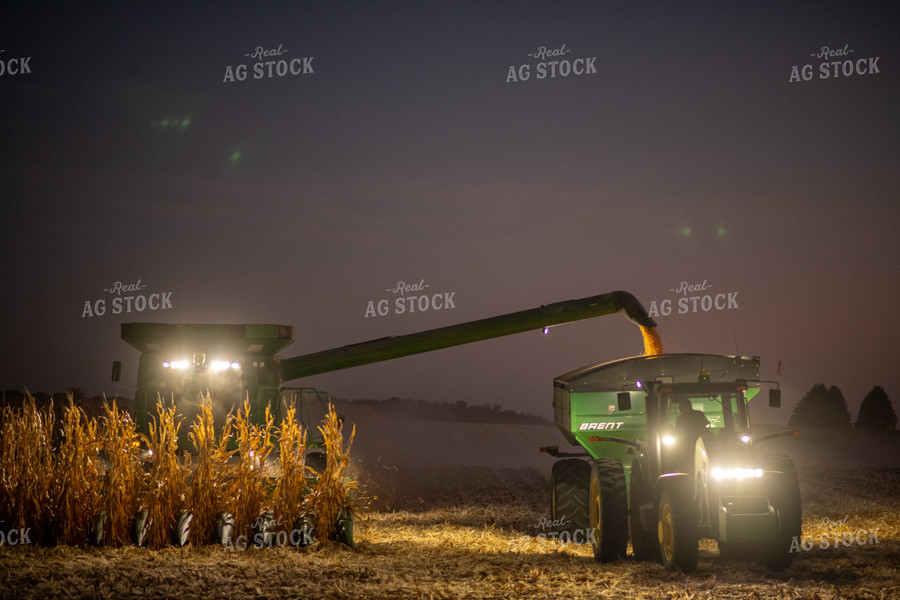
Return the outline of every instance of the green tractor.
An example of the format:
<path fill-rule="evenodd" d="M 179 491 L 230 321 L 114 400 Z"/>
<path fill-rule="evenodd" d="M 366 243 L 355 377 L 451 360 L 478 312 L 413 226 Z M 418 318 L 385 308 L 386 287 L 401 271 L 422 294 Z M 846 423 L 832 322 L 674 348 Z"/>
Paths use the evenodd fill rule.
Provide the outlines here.
<path fill-rule="evenodd" d="M 753 439 L 747 402 L 759 392 L 759 358 L 697 354 L 667 354 L 624 359 L 579 369 L 554 379 L 554 417 L 565 438 L 585 452 L 566 453 L 553 446 L 541 449 L 559 458 L 551 471 L 551 518 L 574 538 L 590 539 L 596 561 L 605 562 L 626 557 L 629 529 L 634 558 L 660 561 L 670 570 L 694 571 L 697 567 L 699 538 L 716 539 L 722 556 L 759 559 L 772 568 L 786 568 L 792 560 L 791 542 L 801 536 L 801 505 L 798 478 L 792 459 L 783 455 L 762 455 L 756 447 L 768 438 L 797 432 L 778 433 Z M 770 406 L 780 406 L 780 390 L 770 389 Z"/>

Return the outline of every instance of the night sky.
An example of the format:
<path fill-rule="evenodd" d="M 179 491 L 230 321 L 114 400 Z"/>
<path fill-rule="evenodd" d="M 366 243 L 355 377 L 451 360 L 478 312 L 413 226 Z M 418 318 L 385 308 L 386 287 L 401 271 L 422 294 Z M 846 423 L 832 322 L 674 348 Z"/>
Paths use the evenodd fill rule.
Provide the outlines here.
<path fill-rule="evenodd" d="M 293 324 L 296 342 L 281 353 L 287 357 L 617 290 L 629 290 L 655 315 L 666 351 L 760 355 L 763 379 L 779 379 L 787 405 L 778 413 L 757 407 L 755 419 L 784 423 L 793 404 L 817 382 L 842 388 L 854 418 L 864 394 L 881 384 L 900 410 L 900 370 L 895 339 L 900 331 L 900 34 L 896 2 L 327 2 L 211 3 L 6 3 L 0 23 L 0 193 L 3 207 L 0 389 L 56 392 L 76 385 L 89 393 L 132 397 L 138 353 L 118 337 L 123 321 Z M 302 380 L 342 398 L 409 398 L 491 404 L 551 416 L 552 378 L 580 366 L 641 353 L 641 334 L 633 324 L 613 316 L 411 357 Z M 422 284 L 428 296 L 451 295 L 453 308 L 396 314 L 397 283 Z M 366 316 L 368 303 L 389 299 L 389 315 Z M 112 360 L 124 361 L 123 382 L 108 382 Z"/>

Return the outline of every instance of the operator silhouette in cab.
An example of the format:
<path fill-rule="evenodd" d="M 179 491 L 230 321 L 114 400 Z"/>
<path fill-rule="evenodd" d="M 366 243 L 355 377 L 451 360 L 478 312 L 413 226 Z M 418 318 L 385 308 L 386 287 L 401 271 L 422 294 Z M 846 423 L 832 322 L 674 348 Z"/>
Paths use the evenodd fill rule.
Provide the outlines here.
<path fill-rule="evenodd" d="M 680 413 L 676 420 L 676 428 L 686 432 L 694 439 L 708 432 L 708 429 L 710 424 L 703 412 L 694 409 L 689 398 L 678 398 L 676 404 Z"/>

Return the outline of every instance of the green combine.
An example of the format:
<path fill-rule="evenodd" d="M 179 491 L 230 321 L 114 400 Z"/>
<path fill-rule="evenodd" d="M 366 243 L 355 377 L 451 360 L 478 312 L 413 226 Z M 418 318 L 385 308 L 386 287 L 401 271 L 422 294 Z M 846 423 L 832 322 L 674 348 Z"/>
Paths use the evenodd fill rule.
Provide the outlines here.
<path fill-rule="evenodd" d="M 278 418 L 283 409 L 284 397 L 299 388 L 284 386 L 287 382 L 314 375 L 412 355 L 605 315 L 620 313 L 639 325 L 649 327 L 656 325 L 637 300 L 625 291 L 566 301 L 493 317 L 401 336 L 387 337 L 283 360 L 277 353 L 294 342 L 292 326 L 272 324 L 198 324 L 124 323 L 121 327 L 122 339 L 141 352 L 135 395 L 135 418 L 139 430 L 146 433 L 158 398 L 173 399 L 183 415 L 191 422 L 201 394 L 208 393 L 212 396 L 217 417 L 221 419 L 249 398 L 252 420 L 261 424 L 268 406 Z M 323 401 L 323 394 L 307 393 L 301 397 L 315 403 Z M 121 362 L 113 364 L 113 381 L 119 381 Z"/>
<path fill-rule="evenodd" d="M 518 333 L 609 314 L 621 313 L 639 325 L 650 327 L 654 324 L 638 301 L 627 292 L 613 292 L 402 336 L 383 338 L 283 360 L 277 353 L 293 342 L 293 327 L 276 324 L 196 324 L 126 323 L 121 326 L 122 339 L 141 352 L 135 395 L 134 414 L 138 431 L 147 435 L 159 399 L 174 403 L 179 414 L 189 423 L 194 422 L 204 396 L 211 398 L 216 429 L 221 427 L 229 413 L 237 412 L 248 401 L 250 422 L 264 424 L 267 408 L 278 423 L 290 402 L 295 405 L 304 430 L 311 433 L 305 455 L 306 463 L 317 473 L 323 472 L 328 460 L 317 427 L 330 403 L 327 394 L 311 388 L 289 387 L 286 382 L 318 374 Z M 121 374 L 121 362 L 113 364 L 113 379 L 117 382 Z M 190 440 L 186 436 L 178 441 L 180 448 L 190 451 Z M 340 531 L 352 532 L 352 521 L 341 525 Z M 343 541 L 353 543 L 349 534 Z"/>

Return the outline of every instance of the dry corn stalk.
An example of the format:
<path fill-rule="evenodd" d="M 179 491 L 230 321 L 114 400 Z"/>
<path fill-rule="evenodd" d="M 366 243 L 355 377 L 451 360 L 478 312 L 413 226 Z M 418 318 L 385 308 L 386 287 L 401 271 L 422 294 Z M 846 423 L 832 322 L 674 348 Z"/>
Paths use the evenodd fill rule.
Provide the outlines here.
<path fill-rule="evenodd" d="M 326 452 L 326 468 L 319 475 L 312 492 L 311 505 L 316 517 L 316 538 L 320 541 L 325 541 L 334 535 L 338 518 L 342 516 L 350 516 L 358 506 L 358 500 L 354 500 L 354 494 L 359 491 L 357 482 L 348 478 L 349 454 L 355 434 L 355 426 L 353 427 L 345 448 L 343 440 L 343 424 L 330 403 L 323 424 L 318 428 L 322 434 Z"/>
<path fill-rule="evenodd" d="M 149 425 L 149 437 L 143 436 L 152 455 L 147 489 L 143 504 L 148 513 L 146 534 L 143 541 L 152 548 L 159 548 L 168 545 L 171 541 L 177 515 L 187 508 L 187 489 L 184 464 L 178 458 L 177 436 L 182 421 L 176 418 L 174 402 L 170 407 L 166 408 L 161 397 L 157 403 L 158 421 L 155 417 Z"/>
<path fill-rule="evenodd" d="M 97 421 L 88 420 L 83 410 L 75 405 L 71 393 L 62 423 L 61 440 L 57 455 L 57 466 L 55 470 L 54 501 L 56 512 L 53 519 L 53 528 L 59 542 L 71 545 L 79 545 L 87 542 L 87 535 L 93 525 L 100 499 L 99 490 L 102 477 L 102 466 L 100 460 L 100 439 L 97 433 Z"/>
<path fill-rule="evenodd" d="M 111 406 L 104 402 L 100 439 L 102 451 L 108 462 L 108 467 L 103 477 L 100 510 L 106 514 L 103 530 L 103 543 L 112 546 L 120 546 L 129 542 L 131 526 L 139 506 L 145 475 L 139 459 L 139 438 L 136 432 L 136 425 L 127 412 L 119 409 L 114 399 Z"/>
<path fill-rule="evenodd" d="M 16 529 L 31 527 L 31 538 L 39 540 L 50 532 L 53 509 L 53 494 L 55 473 L 55 456 L 52 445 L 55 417 L 52 408 L 38 409 L 34 397 L 26 392 L 26 397 L 20 410 L 5 405 L 0 412 L 0 500 L 0 519 Z"/>
<path fill-rule="evenodd" d="M 274 518 L 279 530 L 290 531 L 298 518 L 305 512 L 307 480 L 307 470 L 305 463 L 306 432 L 296 418 L 296 406 L 292 401 L 282 419 L 278 434 L 280 452 L 279 459 L 280 475 L 274 493 Z"/>
<path fill-rule="evenodd" d="M 199 410 L 189 435 L 195 454 L 195 462 L 191 478 L 190 493 L 193 518 L 191 526 L 191 538 L 194 544 L 206 544 L 214 542 L 217 515 L 225 510 L 228 499 L 227 487 L 231 476 L 228 462 L 234 452 L 227 449 L 233 425 L 233 415 L 228 415 L 220 436 L 216 437 L 211 395 L 208 393 L 201 396 Z"/>
<path fill-rule="evenodd" d="M 250 530 L 259 517 L 269 496 L 264 475 L 264 468 L 266 460 L 273 449 L 274 418 L 268 406 L 266 407 L 264 424 L 258 425 L 251 422 L 249 398 L 245 398 L 242 409 L 238 411 L 234 421 L 234 430 L 237 443 L 238 462 L 230 488 L 231 511 L 233 515 L 235 536 L 245 535 L 249 538 L 253 535 Z"/>

